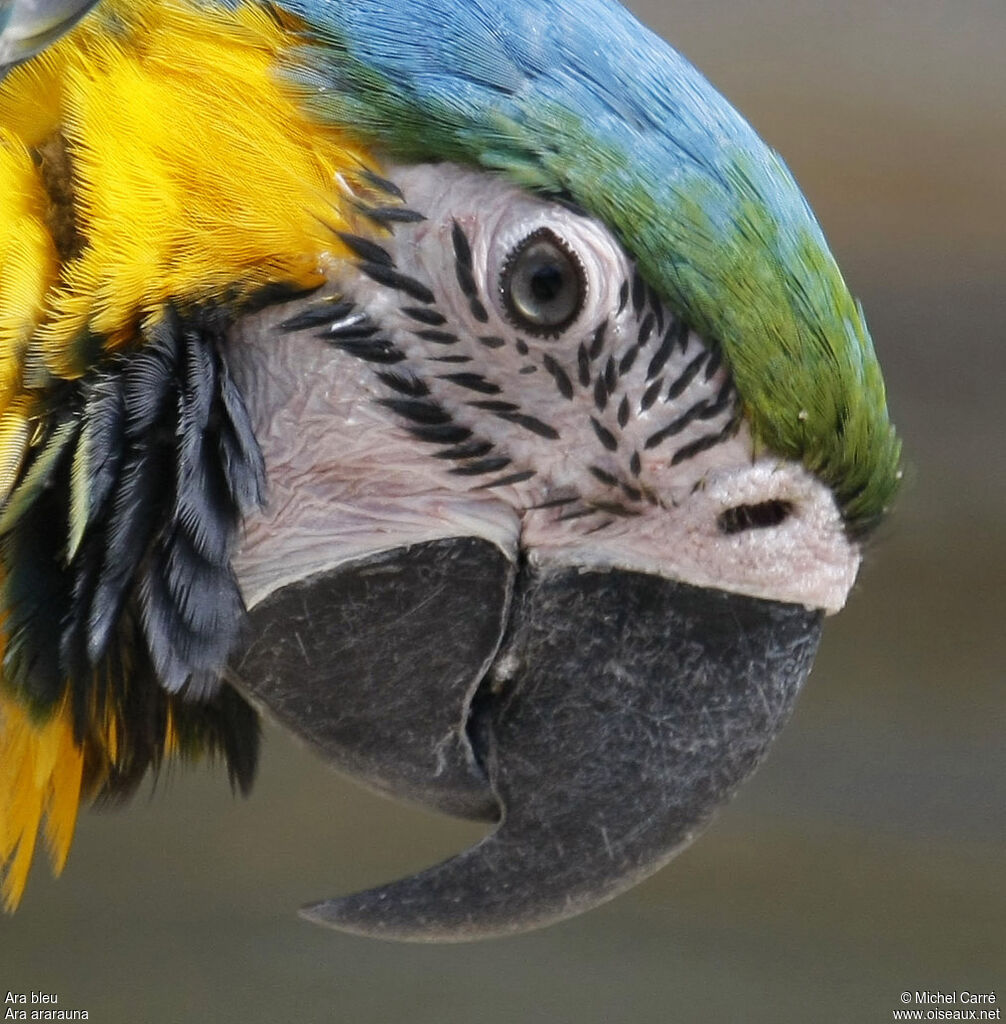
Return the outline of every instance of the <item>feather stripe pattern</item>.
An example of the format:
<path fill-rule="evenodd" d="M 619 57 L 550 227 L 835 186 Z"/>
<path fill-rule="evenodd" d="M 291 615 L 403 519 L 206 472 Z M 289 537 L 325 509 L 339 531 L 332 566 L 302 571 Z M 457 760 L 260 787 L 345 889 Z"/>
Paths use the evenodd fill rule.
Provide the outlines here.
<path fill-rule="evenodd" d="M 703 337 L 719 339 L 755 436 L 764 447 L 799 461 L 833 488 L 852 536 L 864 536 L 882 518 L 898 487 L 900 444 L 890 423 L 882 378 L 862 311 L 849 292 L 809 207 L 782 161 L 695 68 L 610 0 L 352 0 L 284 0 L 283 8 L 305 21 L 304 45 L 287 54 L 287 75 L 301 90 L 305 110 L 333 125 L 352 125 L 359 136 L 404 161 L 447 160 L 501 172 L 519 185 L 568 199 L 621 234 L 640 267 L 621 295 L 637 314 L 651 291 Z"/>

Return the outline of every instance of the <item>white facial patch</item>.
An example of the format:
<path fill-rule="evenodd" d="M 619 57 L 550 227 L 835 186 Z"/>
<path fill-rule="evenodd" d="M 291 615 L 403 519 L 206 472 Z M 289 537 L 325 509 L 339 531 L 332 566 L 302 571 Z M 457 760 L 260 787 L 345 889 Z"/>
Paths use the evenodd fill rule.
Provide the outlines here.
<path fill-rule="evenodd" d="M 391 168 L 389 175 L 404 196 L 403 212 L 388 234 L 349 241 L 360 259 L 332 261 L 329 292 L 251 317 L 238 325 L 228 357 L 253 416 L 269 473 L 270 506 L 251 520 L 235 565 L 250 605 L 286 582 L 367 554 L 425 540 L 472 534 L 490 539 L 516 560 L 519 549 L 535 560 L 647 572 L 700 585 L 836 611 L 843 605 L 859 565 L 859 549 L 848 540 L 831 492 L 796 463 L 754 453 L 742 408 L 717 344 L 700 337 L 663 305 L 606 227 L 567 205 L 532 195 L 491 174 L 440 164 Z"/>

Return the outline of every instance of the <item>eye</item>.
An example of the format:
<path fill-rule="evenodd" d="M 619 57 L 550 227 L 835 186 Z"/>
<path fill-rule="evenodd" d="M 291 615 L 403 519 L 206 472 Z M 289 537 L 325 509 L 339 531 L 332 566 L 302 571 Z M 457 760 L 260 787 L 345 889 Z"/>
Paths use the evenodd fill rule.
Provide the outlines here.
<path fill-rule="evenodd" d="M 586 293 L 586 278 L 582 263 L 564 241 L 547 228 L 541 228 L 529 235 L 509 252 L 500 275 L 499 290 L 508 318 L 519 328 L 539 336 L 556 336 L 573 323 L 582 309 Z"/>

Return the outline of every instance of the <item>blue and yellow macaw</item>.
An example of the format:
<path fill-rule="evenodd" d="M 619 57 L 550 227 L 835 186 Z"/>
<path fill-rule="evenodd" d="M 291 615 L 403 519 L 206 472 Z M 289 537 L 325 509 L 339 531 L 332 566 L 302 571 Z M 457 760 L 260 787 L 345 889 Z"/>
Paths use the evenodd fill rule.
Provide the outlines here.
<path fill-rule="evenodd" d="M 823 615 L 844 605 L 867 538 L 897 490 L 899 452 L 870 335 L 806 203 L 782 161 L 683 58 L 611 0 L 0 0 L 0 869 L 7 908 L 19 903 L 40 833 L 57 872 L 65 865 L 80 803 L 126 795 L 167 759 L 219 755 L 242 791 L 254 776 L 261 706 L 340 767 L 381 790 L 500 825 L 482 844 L 409 880 L 311 907 L 307 915 L 338 927 L 396 938 L 455 939 L 514 932 L 589 908 L 651 873 L 681 848 L 762 758 L 811 667 Z"/>

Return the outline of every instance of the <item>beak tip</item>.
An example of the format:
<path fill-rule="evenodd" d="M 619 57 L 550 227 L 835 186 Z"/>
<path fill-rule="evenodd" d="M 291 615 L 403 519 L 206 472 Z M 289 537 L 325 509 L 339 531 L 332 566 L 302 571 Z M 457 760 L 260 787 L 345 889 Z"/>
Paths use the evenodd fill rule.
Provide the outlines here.
<path fill-rule="evenodd" d="M 303 920 L 312 924 L 319 925 L 327 925 L 328 923 L 324 910 L 326 904 L 324 900 L 316 903 L 306 904 L 301 907 L 298 912 L 298 916 Z"/>
<path fill-rule="evenodd" d="M 375 908 L 358 905 L 363 892 L 342 897 L 338 897 L 305 905 L 299 910 L 299 916 L 309 923 L 345 933 L 366 937 L 392 939 L 408 937 L 390 933 L 386 923 L 382 923 L 380 915 L 373 912 Z"/>
<path fill-rule="evenodd" d="M 444 927 L 438 923 L 425 921 L 420 918 L 415 920 L 403 919 L 399 908 L 379 890 L 351 894 L 345 897 L 331 899 L 303 906 L 298 915 L 309 923 L 356 936 L 389 941 L 431 944 L 436 943 L 459 943 L 488 936 L 472 932 L 462 927 Z"/>

